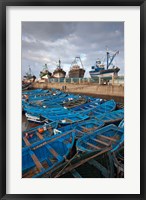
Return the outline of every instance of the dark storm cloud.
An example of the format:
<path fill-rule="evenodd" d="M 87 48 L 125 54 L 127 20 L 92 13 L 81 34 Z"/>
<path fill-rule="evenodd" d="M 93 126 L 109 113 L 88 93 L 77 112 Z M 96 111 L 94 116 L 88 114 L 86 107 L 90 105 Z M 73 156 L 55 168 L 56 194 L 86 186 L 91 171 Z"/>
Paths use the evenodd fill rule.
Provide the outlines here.
<path fill-rule="evenodd" d="M 51 72 L 56 68 L 56 63 L 60 57 L 64 70 L 68 72 L 70 67 L 71 63 L 76 56 L 81 56 L 83 64 L 86 70 L 86 74 L 85 75 L 89 77 L 89 73 L 90 67 L 94 64 L 96 59 L 104 56 L 107 47 L 113 51 L 118 50 L 120 51 L 115 60 L 117 65 L 121 68 L 120 73 L 123 74 L 124 72 L 124 22 L 23 22 L 22 25 L 22 70 L 23 74 L 27 71 L 29 64 L 31 67 L 33 72 L 37 77 L 44 64 L 47 63 L 49 68 Z"/>

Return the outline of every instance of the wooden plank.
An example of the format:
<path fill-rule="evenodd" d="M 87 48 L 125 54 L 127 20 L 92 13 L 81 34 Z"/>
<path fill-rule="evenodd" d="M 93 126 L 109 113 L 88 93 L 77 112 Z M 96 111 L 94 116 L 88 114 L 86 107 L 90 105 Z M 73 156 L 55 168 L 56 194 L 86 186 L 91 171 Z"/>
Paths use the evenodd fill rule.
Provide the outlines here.
<path fill-rule="evenodd" d="M 90 157 L 80 161 L 81 162 L 78 162 L 69 166 L 66 166 L 66 168 L 63 168 L 59 173 L 52 177 L 58 178 L 56 177 L 59 177 L 64 174 L 71 171 L 72 170 L 80 166 L 81 165 L 82 165 L 92 159 L 98 157 L 98 156 L 103 154 L 109 151 L 110 149 L 111 151 L 111 147 L 108 148 L 108 147 L 102 151 L 99 152 L 92 156 L 90 156 Z"/>
<path fill-rule="evenodd" d="M 50 143 L 68 134 L 74 131 L 75 130 L 70 130 L 72 131 L 69 131 L 63 134 L 60 134 L 56 137 L 48 141 L 46 141 L 42 143 L 37 146 L 33 147 L 32 150 L 36 150 L 36 149 L 41 147 L 42 146 Z"/>
<path fill-rule="evenodd" d="M 73 169 L 71 172 L 71 173 L 74 177 L 75 178 L 82 178 L 82 176 L 76 171 L 78 170 Z"/>
<path fill-rule="evenodd" d="M 119 162 L 115 154 L 115 152 L 113 152 L 113 153 L 112 157 L 113 155 L 114 164 L 117 168 L 118 170 L 124 172 L 124 164 L 120 163 Z"/>
<path fill-rule="evenodd" d="M 39 138 L 39 139 L 43 140 L 45 138 L 38 132 L 36 133 Z"/>
<path fill-rule="evenodd" d="M 93 138 L 91 139 L 106 146 L 110 146 L 110 144 L 106 142 L 99 140 L 95 138 Z"/>
<path fill-rule="evenodd" d="M 65 121 L 68 122 L 72 123 L 73 121 L 67 118 L 63 120 L 67 120 Z"/>
<path fill-rule="evenodd" d="M 46 148 L 50 151 L 55 158 L 58 159 L 59 156 L 60 158 L 60 156 L 52 147 L 47 144 L 46 143 Z"/>
<path fill-rule="evenodd" d="M 36 174 L 40 172 L 38 170 L 35 166 L 35 168 L 30 170 L 21 176 L 24 178 L 31 178 Z"/>
<path fill-rule="evenodd" d="M 107 169 L 102 165 L 98 162 L 96 160 L 92 159 L 93 160 L 88 161 L 88 163 L 96 168 L 101 171 L 102 175 L 107 178 L 109 177 L 109 174 Z"/>
<path fill-rule="evenodd" d="M 49 141 L 46 142 L 47 144 L 52 142 L 64 136 L 68 135 L 68 134 L 73 132 L 74 130 L 75 129 L 72 130 L 67 132 L 63 134 L 59 134 L 58 136 L 54 138 Z"/>
<path fill-rule="evenodd" d="M 110 175 L 109 173 L 111 179 L 112 178 L 114 177 L 114 164 L 111 152 L 110 151 L 107 153 L 109 160 L 109 169 Z"/>
<path fill-rule="evenodd" d="M 31 156 L 38 170 L 41 172 L 43 168 L 42 164 L 40 162 L 34 153 L 32 154 L 31 155 Z"/>
<path fill-rule="evenodd" d="M 102 135 L 98 135 L 98 137 L 102 137 L 101 138 L 109 140 L 115 142 L 117 141 L 115 138 Z"/>
<path fill-rule="evenodd" d="M 52 133 L 53 132 L 53 128 L 51 127 L 49 127 L 46 129 Z"/>
<path fill-rule="evenodd" d="M 93 128 L 88 128 L 83 126 L 79 126 L 83 129 L 88 130 L 93 130 L 97 128 L 96 126 L 92 127 Z"/>
<path fill-rule="evenodd" d="M 31 146 L 31 145 L 27 138 L 25 137 L 23 137 L 24 143 L 25 141 L 26 146 Z"/>
<path fill-rule="evenodd" d="M 52 148 L 48 148 L 48 150 L 52 153 L 55 158 L 59 157 L 58 156 L 58 153 Z"/>
<path fill-rule="evenodd" d="M 85 144 L 87 144 L 92 147 L 98 150 L 101 150 L 101 147 L 96 146 L 88 142 Z"/>

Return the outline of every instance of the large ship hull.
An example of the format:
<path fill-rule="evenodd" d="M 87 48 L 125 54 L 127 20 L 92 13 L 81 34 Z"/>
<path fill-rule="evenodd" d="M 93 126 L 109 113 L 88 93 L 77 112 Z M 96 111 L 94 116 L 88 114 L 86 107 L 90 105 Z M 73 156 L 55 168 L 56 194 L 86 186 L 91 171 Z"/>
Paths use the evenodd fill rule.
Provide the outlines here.
<path fill-rule="evenodd" d="M 59 64 L 53 73 L 52 78 L 65 78 L 66 73 L 61 67 L 61 62 L 59 59 Z"/>
<path fill-rule="evenodd" d="M 21 81 L 26 84 L 33 83 L 34 82 L 36 78 L 35 77 L 27 78 L 23 77 L 25 78 Z"/>
<path fill-rule="evenodd" d="M 83 78 L 84 76 L 85 70 L 83 69 L 78 69 L 76 70 L 70 70 L 69 73 L 69 77 L 72 78 Z"/>
<path fill-rule="evenodd" d="M 40 76 L 40 78 L 47 79 L 47 78 L 51 78 L 52 73 L 48 72 L 49 73 L 42 73 Z"/>
<path fill-rule="evenodd" d="M 58 72 L 54 73 L 53 74 L 53 78 L 65 78 L 66 73 Z"/>
<path fill-rule="evenodd" d="M 113 76 L 114 74 L 114 76 L 118 76 L 118 73 L 120 69 L 118 68 L 114 68 L 112 69 L 102 70 L 97 72 L 95 71 L 90 71 L 89 73 L 91 77 L 92 78 L 96 78 L 101 77 L 105 78 L 104 77 L 108 78 L 109 76 L 109 78 Z"/>
<path fill-rule="evenodd" d="M 41 79 L 46 79 L 51 78 L 51 73 L 49 74 L 45 74 L 41 76 Z"/>

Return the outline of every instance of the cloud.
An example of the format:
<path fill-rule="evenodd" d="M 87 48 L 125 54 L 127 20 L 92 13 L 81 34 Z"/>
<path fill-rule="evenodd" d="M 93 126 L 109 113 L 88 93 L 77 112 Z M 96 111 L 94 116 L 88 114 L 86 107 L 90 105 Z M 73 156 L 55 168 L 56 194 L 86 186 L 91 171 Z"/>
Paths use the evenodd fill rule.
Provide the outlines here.
<path fill-rule="evenodd" d="M 28 66 L 32 67 L 32 72 L 38 77 L 43 65 L 47 63 L 48 67 L 51 72 L 56 68 L 56 64 L 60 58 L 62 62 L 63 69 L 68 73 L 72 62 L 76 56 L 80 56 L 83 64 L 86 71 L 86 77 L 89 77 L 89 71 L 92 65 L 94 65 L 97 58 L 104 59 L 107 47 L 114 51 L 119 50 L 120 54 L 116 56 L 115 60 L 117 64 L 120 68 L 120 73 L 124 74 L 124 22 L 22 22 L 22 75 L 28 70 Z"/>

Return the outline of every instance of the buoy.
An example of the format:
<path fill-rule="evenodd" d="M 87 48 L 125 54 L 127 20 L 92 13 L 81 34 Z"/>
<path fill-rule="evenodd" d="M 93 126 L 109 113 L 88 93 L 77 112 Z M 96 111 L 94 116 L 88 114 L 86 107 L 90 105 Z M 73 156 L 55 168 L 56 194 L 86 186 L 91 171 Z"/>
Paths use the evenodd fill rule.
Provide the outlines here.
<path fill-rule="evenodd" d="M 44 131 L 44 129 L 43 128 L 39 128 L 38 131 L 41 135 Z"/>

